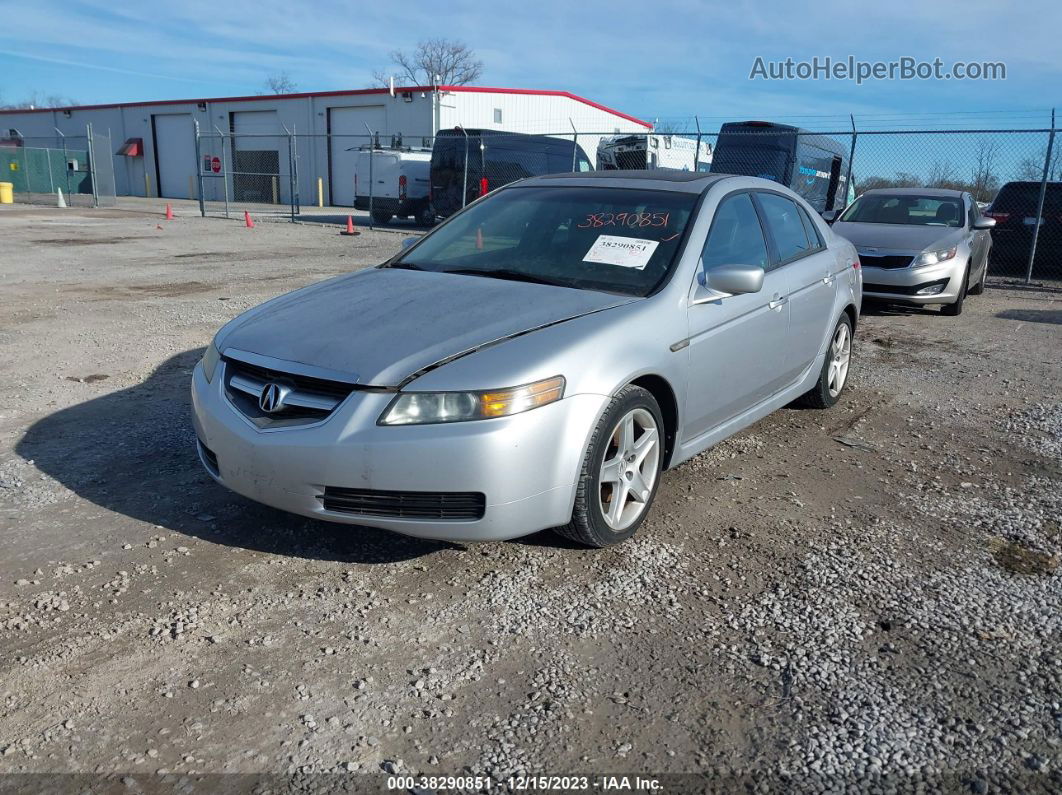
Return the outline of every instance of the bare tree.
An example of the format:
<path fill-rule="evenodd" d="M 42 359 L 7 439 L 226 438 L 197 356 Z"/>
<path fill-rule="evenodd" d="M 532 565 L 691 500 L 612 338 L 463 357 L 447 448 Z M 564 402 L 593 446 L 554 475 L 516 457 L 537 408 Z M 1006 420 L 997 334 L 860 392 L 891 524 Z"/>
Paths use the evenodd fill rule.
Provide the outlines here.
<path fill-rule="evenodd" d="M 1000 181 L 995 173 L 995 161 L 998 148 L 997 142 L 982 139 L 978 145 L 975 164 L 969 189 L 976 201 L 989 201 L 999 189 Z"/>
<path fill-rule="evenodd" d="M 298 92 L 298 87 L 294 80 L 285 72 L 282 71 L 268 76 L 265 82 L 265 91 L 259 93 L 268 94 L 288 94 Z"/>
<path fill-rule="evenodd" d="M 466 85 L 479 79 L 483 71 L 483 62 L 475 57 L 474 51 L 460 41 L 436 38 L 419 42 L 415 50 L 409 53 L 397 49 L 390 54 L 391 61 L 398 71 L 396 78 L 411 85 L 434 85 L 437 78 L 439 85 Z M 389 73 L 380 70 L 373 72 L 373 79 L 378 85 L 385 86 L 389 85 Z"/>
<path fill-rule="evenodd" d="M 0 109 L 7 110 L 69 107 L 79 104 L 77 100 L 70 97 L 54 94 L 43 94 L 35 90 L 19 102 L 4 104 L 0 97 Z"/>
<path fill-rule="evenodd" d="M 953 164 L 937 161 L 933 165 L 925 186 L 928 187 L 958 190 L 965 190 L 967 187 L 957 175 Z"/>
<path fill-rule="evenodd" d="M 1022 159 L 1017 171 L 1017 176 L 1019 180 L 1030 181 L 1042 179 L 1043 165 L 1044 158 L 1027 157 Z"/>
<path fill-rule="evenodd" d="M 685 120 L 669 119 L 657 119 L 654 123 L 653 128 L 653 132 L 666 135 L 671 134 L 687 134 L 689 131 L 689 125 Z"/>
<path fill-rule="evenodd" d="M 857 180 L 857 192 L 862 193 L 872 189 L 899 187 L 921 187 L 923 184 L 922 180 L 916 175 L 905 172 L 898 172 L 892 177 L 874 176 L 870 176 Z"/>
<path fill-rule="evenodd" d="M 1046 148 L 1037 156 L 1022 158 L 1018 168 L 1017 178 L 1021 180 L 1039 182 L 1043 177 L 1044 165 L 1046 158 Z M 1051 162 L 1048 168 L 1048 180 L 1053 181 L 1062 180 L 1062 153 L 1057 141 L 1052 153 Z"/>

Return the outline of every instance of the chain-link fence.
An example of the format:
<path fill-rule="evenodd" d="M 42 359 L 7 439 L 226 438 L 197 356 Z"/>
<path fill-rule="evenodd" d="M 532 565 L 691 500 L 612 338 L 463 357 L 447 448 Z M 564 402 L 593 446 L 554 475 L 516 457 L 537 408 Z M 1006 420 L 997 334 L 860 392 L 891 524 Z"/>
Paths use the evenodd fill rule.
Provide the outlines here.
<path fill-rule="evenodd" d="M 981 214 L 993 219 L 990 275 L 1025 280 L 1062 280 L 1062 160 L 1053 129 L 810 131 L 765 123 L 726 125 L 714 133 L 559 133 L 547 136 L 460 129 L 441 131 L 435 139 L 433 160 L 430 166 L 431 204 L 436 215 L 445 218 L 486 192 L 531 175 L 599 169 L 708 171 L 761 177 L 787 185 L 832 220 L 859 195 L 874 188 L 943 188 L 967 193 L 977 205 L 972 214 L 949 219 L 923 217 L 916 208 L 905 223 L 962 228 L 973 234 L 972 225 Z M 898 206 L 914 200 L 909 197 L 897 199 Z"/>
<path fill-rule="evenodd" d="M 298 138 L 292 135 L 258 134 L 237 134 L 218 130 L 202 133 L 197 130 L 195 145 L 197 168 L 196 189 L 203 215 L 221 215 L 227 217 L 252 211 L 256 214 L 288 215 L 294 220 L 299 213 L 302 202 L 299 192 L 298 167 Z"/>
<path fill-rule="evenodd" d="M 598 169 L 711 171 L 761 176 L 790 186 L 821 212 L 836 215 L 863 192 L 876 188 L 947 188 L 968 193 L 997 225 L 992 230 L 991 275 L 1024 280 L 1062 279 L 1062 155 L 1052 126 L 1035 129 L 809 130 L 760 122 L 722 125 L 718 131 L 625 133 L 570 131 L 533 135 L 492 130 L 446 129 L 433 137 L 367 129 L 364 135 L 246 133 L 195 129 L 195 172 L 188 172 L 185 153 L 174 166 L 178 184 L 189 181 L 189 195 L 199 199 L 203 215 L 242 216 L 244 211 L 296 221 L 307 207 L 349 208 L 366 212 L 371 225 L 405 218 L 426 226 L 448 216 L 485 193 L 530 175 Z M 19 201 L 56 201 L 60 189 L 70 204 L 112 205 L 115 197 L 114 141 L 88 127 L 84 136 L 23 137 L 14 130 L 0 140 L 0 181 L 11 181 Z M 156 151 L 156 168 L 166 172 L 174 158 Z M 929 227 L 939 220 L 923 219 Z"/>
<path fill-rule="evenodd" d="M 60 192 L 65 203 L 76 206 L 114 206 L 117 197 L 110 135 L 94 132 L 89 124 L 85 136 L 63 135 L 40 137 L 25 137 L 12 130 L 6 137 L 0 139 L 0 182 L 11 182 L 16 201 L 28 203 L 58 204 Z"/>

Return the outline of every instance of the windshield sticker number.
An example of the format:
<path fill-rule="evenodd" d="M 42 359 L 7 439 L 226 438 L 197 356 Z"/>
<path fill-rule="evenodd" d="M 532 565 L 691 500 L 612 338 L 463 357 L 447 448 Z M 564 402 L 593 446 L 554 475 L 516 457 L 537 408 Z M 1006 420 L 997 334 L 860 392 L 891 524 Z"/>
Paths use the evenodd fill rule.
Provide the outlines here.
<path fill-rule="evenodd" d="M 603 212 L 594 214 L 588 214 L 585 220 L 579 224 L 577 228 L 598 228 L 612 226 L 624 226 L 630 228 L 667 227 L 670 213 L 626 212 L 615 213 Z"/>
<path fill-rule="evenodd" d="M 640 270 L 645 268 L 659 244 L 658 241 L 605 235 L 600 235 L 583 258 L 583 262 L 599 263 Z"/>

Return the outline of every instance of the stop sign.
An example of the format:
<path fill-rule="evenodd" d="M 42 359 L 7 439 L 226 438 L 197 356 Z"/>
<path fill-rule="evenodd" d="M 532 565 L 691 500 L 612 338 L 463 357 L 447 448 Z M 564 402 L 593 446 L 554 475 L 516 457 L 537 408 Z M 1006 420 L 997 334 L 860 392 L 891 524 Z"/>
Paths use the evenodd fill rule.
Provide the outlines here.
<path fill-rule="evenodd" d="M 216 156 L 211 159 L 211 169 L 215 174 L 220 173 L 221 169 L 221 163 L 220 158 Z"/>

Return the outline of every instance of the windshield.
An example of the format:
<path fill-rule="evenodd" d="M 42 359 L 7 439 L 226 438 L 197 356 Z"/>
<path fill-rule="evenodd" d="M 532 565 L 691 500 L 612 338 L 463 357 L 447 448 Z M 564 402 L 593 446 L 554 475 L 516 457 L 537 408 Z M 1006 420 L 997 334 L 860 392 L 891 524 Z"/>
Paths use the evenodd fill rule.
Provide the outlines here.
<path fill-rule="evenodd" d="M 843 213 L 839 220 L 845 222 L 905 225 L 958 227 L 963 226 L 965 216 L 961 199 L 957 197 L 934 197 L 911 195 L 878 194 L 862 196 Z"/>
<path fill-rule="evenodd" d="M 781 149 L 767 146 L 761 147 L 732 145 L 725 139 L 717 148 L 713 156 L 711 167 L 712 172 L 738 175 L 753 176 L 771 180 L 785 184 L 788 180 L 789 153 Z"/>
<path fill-rule="evenodd" d="M 442 272 L 461 272 L 555 284 L 567 287 L 645 296 L 664 280 L 671 269 L 698 196 L 694 194 L 636 189 L 586 187 L 528 187 L 506 189 L 486 198 L 443 225 L 389 266 Z"/>

